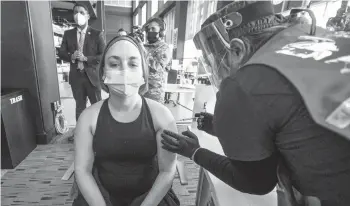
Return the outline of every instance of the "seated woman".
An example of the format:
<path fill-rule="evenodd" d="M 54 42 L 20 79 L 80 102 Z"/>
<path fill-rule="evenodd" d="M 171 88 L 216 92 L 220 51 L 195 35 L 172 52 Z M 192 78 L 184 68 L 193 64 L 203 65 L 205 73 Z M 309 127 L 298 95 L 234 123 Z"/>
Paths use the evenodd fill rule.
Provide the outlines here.
<path fill-rule="evenodd" d="M 108 43 L 102 57 L 99 72 L 102 86 L 109 94 L 109 98 L 96 103 L 88 108 L 81 115 L 76 126 L 75 149 L 75 175 L 79 190 L 79 196 L 73 201 L 73 206 L 87 205 L 92 206 L 166 206 L 181 205 L 172 190 L 172 184 L 176 169 L 176 156 L 162 148 L 160 133 L 165 129 L 176 131 L 176 123 L 170 111 L 163 105 L 155 101 L 143 98 L 139 93 L 139 89 L 142 85 L 141 94 L 147 91 L 148 70 L 142 48 L 138 41 L 128 35 L 115 38 Z"/>

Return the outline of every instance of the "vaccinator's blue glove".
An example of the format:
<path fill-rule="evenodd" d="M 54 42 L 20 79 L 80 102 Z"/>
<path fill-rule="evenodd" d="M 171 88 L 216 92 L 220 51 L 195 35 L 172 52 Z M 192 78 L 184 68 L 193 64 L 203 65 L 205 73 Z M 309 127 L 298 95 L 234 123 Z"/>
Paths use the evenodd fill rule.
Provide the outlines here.
<path fill-rule="evenodd" d="M 203 112 L 199 113 L 197 113 L 196 112 L 195 117 L 197 117 L 197 128 L 200 130 L 204 131 L 209 134 L 214 135 L 213 126 L 213 115 L 209 113 Z"/>
<path fill-rule="evenodd" d="M 164 144 L 163 145 L 162 148 L 168 151 L 179 154 L 186 157 L 191 158 L 195 151 L 200 147 L 198 139 L 196 135 L 190 131 L 186 131 L 182 132 L 182 135 L 166 130 L 165 129 L 161 135 L 161 137 L 164 139 L 160 141 Z"/>

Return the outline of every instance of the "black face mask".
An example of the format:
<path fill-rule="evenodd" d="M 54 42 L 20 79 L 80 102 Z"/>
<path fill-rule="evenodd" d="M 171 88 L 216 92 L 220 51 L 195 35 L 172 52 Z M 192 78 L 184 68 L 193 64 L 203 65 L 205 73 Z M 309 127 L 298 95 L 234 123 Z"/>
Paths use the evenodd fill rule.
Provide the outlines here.
<path fill-rule="evenodd" d="M 158 41 L 159 35 L 158 36 L 159 32 L 148 32 L 147 35 L 147 39 L 149 43 L 154 43 Z"/>

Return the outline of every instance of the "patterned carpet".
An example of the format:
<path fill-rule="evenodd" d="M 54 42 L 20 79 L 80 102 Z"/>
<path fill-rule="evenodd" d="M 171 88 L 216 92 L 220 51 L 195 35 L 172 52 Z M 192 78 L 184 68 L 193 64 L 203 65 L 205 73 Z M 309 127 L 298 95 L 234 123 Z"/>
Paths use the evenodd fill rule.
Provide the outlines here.
<path fill-rule="evenodd" d="M 10 170 L 1 178 L 1 206 L 54 206 L 54 205 L 69 206 L 73 203 L 69 196 L 69 192 L 73 182 L 73 178 L 67 181 L 60 180 L 73 161 L 73 144 L 55 144 L 53 145 L 38 145 L 36 149 L 19 165 L 14 170 Z M 178 175 L 177 173 L 173 186 L 175 192 L 178 196 L 182 206 L 190 206 L 195 205 L 195 201 L 199 172 L 199 167 L 187 158 L 179 157 L 179 161 L 184 161 L 188 180 L 188 185 L 181 185 Z M 179 132 L 183 131 L 187 128 L 183 126 L 179 126 Z"/>
<path fill-rule="evenodd" d="M 60 145 L 40 145 L 19 165 L 13 170 L 7 172 L 3 177 L 1 181 L 1 201 L 3 206 L 14 205 L 38 206 L 59 205 L 71 205 L 72 201 L 69 197 L 70 188 L 73 180 L 63 181 L 60 179 L 73 161 L 73 145 L 67 144 L 62 144 Z"/>

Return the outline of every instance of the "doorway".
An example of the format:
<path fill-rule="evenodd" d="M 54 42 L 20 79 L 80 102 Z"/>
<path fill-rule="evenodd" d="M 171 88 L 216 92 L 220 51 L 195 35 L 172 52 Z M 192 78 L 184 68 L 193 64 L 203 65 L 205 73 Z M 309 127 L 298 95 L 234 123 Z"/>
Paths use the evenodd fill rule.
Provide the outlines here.
<path fill-rule="evenodd" d="M 75 113 L 75 109 L 76 105 L 73 96 L 71 87 L 69 83 L 69 79 L 70 63 L 62 60 L 58 57 L 58 52 L 60 48 L 62 41 L 64 33 L 67 30 L 74 29 L 75 25 L 73 14 L 74 1 L 51 1 L 52 22 L 53 36 L 55 45 L 56 53 L 56 58 L 58 79 L 60 96 L 61 105 L 63 106 L 63 113 L 68 123 L 68 127 L 74 128 L 76 124 Z M 108 94 L 102 91 L 102 99 L 106 99 L 108 96 Z M 88 100 L 87 101 L 87 106 L 91 106 Z"/>

